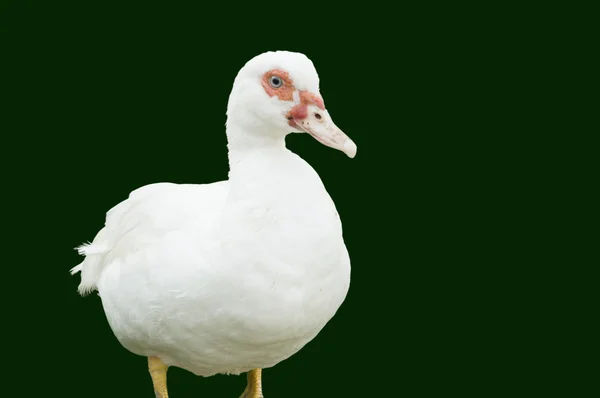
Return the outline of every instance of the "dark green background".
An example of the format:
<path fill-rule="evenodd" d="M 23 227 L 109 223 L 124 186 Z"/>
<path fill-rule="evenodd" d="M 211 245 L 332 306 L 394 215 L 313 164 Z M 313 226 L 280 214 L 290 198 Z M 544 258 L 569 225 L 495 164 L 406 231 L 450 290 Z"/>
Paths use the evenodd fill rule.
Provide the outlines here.
<path fill-rule="evenodd" d="M 264 391 L 267 398 L 364 396 L 375 397 L 491 396 L 508 389 L 522 378 L 512 355 L 515 320 L 502 308 L 508 299 L 501 280 L 507 277 L 504 267 L 517 259 L 506 254 L 512 242 L 511 205 L 519 199 L 509 175 L 519 153 L 513 147 L 515 127 L 506 118 L 515 95 L 510 86 L 513 63 L 498 54 L 505 50 L 503 25 L 481 35 L 491 18 L 486 12 L 473 19 L 456 7 L 398 5 L 391 10 L 373 4 L 356 9 L 348 4 L 331 9 L 317 3 L 253 3 L 241 7 L 228 3 L 199 6 L 82 2 L 4 3 L 1 9 L 2 93 L 2 120 L 5 217 L 10 235 L 5 260 L 6 330 L 11 335 L 3 362 L 11 365 L 13 396 L 59 395 L 65 397 L 152 397 L 152 388 L 144 359 L 121 348 L 109 329 L 98 296 L 80 298 L 75 291 L 80 279 L 67 274 L 81 259 L 72 248 L 92 238 L 103 225 L 105 212 L 139 186 L 156 182 L 207 183 L 227 178 L 227 156 L 224 130 L 226 103 L 236 73 L 248 59 L 267 50 L 283 49 L 303 52 L 312 59 L 321 77 L 321 92 L 335 121 L 358 145 L 358 156 L 352 160 L 302 134 L 288 137 L 288 146 L 316 168 L 339 209 L 353 266 L 350 294 L 338 313 L 317 338 L 296 355 L 264 373 Z M 204 379 L 175 368 L 168 373 L 171 397 L 239 397 L 246 381 L 243 377 L 219 376 Z"/>

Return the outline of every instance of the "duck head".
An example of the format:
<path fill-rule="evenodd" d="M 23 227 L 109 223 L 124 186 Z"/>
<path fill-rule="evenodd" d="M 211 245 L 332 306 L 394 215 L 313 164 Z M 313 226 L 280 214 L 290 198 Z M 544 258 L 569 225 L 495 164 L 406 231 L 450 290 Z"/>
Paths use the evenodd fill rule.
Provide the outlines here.
<path fill-rule="evenodd" d="M 307 133 L 323 144 L 341 151 L 352 159 L 356 154 L 357 148 L 353 141 L 335 125 L 327 110 L 319 89 L 319 77 L 311 60 L 303 54 L 284 51 L 262 53 L 248 61 L 235 78 L 227 109 L 227 120 L 228 132 L 231 125 L 243 126 L 244 134 L 251 135 L 254 140 L 281 139 L 291 132 L 300 132 Z"/>

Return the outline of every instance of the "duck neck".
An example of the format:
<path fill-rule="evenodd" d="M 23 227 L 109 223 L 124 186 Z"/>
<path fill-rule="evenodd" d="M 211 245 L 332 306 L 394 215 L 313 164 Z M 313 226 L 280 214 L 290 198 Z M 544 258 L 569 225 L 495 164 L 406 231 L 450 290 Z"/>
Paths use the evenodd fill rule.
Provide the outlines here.
<path fill-rule="evenodd" d="M 264 175 L 265 169 L 271 165 L 279 158 L 289 153 L 285 145 L 285 137 L 274 131 L 271 135 L 267 132 L 256 133 L 243 128 L 237 124 L 228 122 L 227 127 L 228 150 L 229 164 L 230 169 L 229 174 L 229 180 L 236 180 L 242 178 L 246 178 L 252 175 L 256 177 Z"/>
<path fill-rule="evenodd" d="M 245 224 L 249 219 L 264 219 L 265 224 L 277 219 L 301 217 L 303 224 L 322 224 L 324 220 L 335 219 L 335 210 L 331 208 L 331 201 L 316 172 L 301 158 L 286 148 L 283 134 L 278 137 L 274 134 L 254 134 L 229 123 L 227 129 L 230 168 L 229 177 L 228 210 L 224 212 L 232 224 Z M 268 210 L 269 217 L 261 216 Z M 252 228 L 258 224 L 251 223 Z"/>

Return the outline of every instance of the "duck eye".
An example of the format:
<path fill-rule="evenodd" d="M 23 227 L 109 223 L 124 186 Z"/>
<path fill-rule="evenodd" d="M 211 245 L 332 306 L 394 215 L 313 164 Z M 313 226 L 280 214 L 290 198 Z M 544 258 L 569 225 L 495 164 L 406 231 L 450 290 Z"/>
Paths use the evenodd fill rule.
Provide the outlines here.
<path fill-rule="evenodd" d="M 274 88 L 278 88 L 282 86 L 283 84 L 283 82 L 281 78 L 277 76 L 271 76 L 270 79 L 270 85 Z"/>

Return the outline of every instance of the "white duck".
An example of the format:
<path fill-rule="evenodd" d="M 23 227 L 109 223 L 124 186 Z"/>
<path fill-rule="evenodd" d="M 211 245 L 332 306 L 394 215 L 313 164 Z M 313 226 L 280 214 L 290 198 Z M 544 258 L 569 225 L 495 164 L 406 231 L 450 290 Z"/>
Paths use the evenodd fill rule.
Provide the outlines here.
<path fill-rule="evenodd" d="M 202 376 L 248 372 L 248 384 L 242 398 L 262 398 L 261 369 L 271 367 L 294 354 L 315 337 L 340 307 L 348 291 L 350 278 L 350 259 L 343 240 L 341 224 L 334 204 L 313 167 L 285 148 L 285 137 L 291 130 L 309 133 L 320 142 L 355 157 L 357 147 L 331 120 L 319 92 L 319 79 L 312 62 L 304 54 L 279 51 L 264 53 L 250 60 L 237 74 L 228 103 L 226 128 L 230 163 L 229 180 L 203 185 L 159 183 L 141 187 L 107 213 L 105 226 L 90 243 L 77 248 L 87 258 L 71 272 L 82 271 L 79 292 L 83 295 L 97 289 L 111 328 L 122 345 L 133 353 L 147 357 L 157 398 L 167 398 L 166 373 L 168 366 L 176 366 Z"/>

